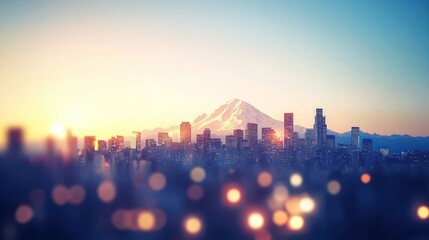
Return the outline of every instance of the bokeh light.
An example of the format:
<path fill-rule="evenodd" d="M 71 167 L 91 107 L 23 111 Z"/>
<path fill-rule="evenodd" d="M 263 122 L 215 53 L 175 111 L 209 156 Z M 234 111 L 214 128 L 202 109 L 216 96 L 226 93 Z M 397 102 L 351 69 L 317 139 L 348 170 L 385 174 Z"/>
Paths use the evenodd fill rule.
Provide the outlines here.
<path fill-rule="evenodd" d="M 65 186 L 60 184 L 61 185 L 56 185 L 53 190 L 52 194 L 52 198 L 55 203 L 60 206 L 66 204 L 68 200 L 68 190 Z"/>
<path fill-rule="evenodd" d="M 234 205 L 239 203 L 242 197 L 241 191 L 237 188 L 233 187 L 233 188 L 228 189 L 226 193 L 226 198 L 227 202 Z"/>
<path fill-rule="evenodd" d="M 33 212 L 32 208 L 28 205 L 27 205 L 23 204 L 25 205 L 20 205 L 17 209 L 15 213 L 15 218 L 18 223 L 23 224 L 24 224 L 30 221 L 33 217 Z"/>
<path fill-rule="evenodd" d="M 262 172 L 258 174 L 257 180 L 259 185 L 260 186 L 265 188 L 270 186 L 272 182 L 272 177 L 270 173 L 265 171 Z"/>
<path fill-rule="evenodd" d="M 274 189 L 273 193 L 273 197 L 276 202 L 283 204 L 283 203 L 286 199 L 288 196 L 288 191 L 286 187 L 284 185 L 278 184 Z"/>
<path fill-rule="evenodd" d="M 167 182 L 166 178 L 163 173 L 158 172 L 151 174 L 148 181 L 150 188 L 154 190 L 155 191 L 160 191 L 166 186 L 166 182 Z"/>
<path fill-rule="evenodd" d="M 423 206 L 419 206 L 417 210 L 417 216 L 422 220 L 427 220 L 429 217 L 429 208 L 427 206 L 421 205 Z"/>
<path fill-rule="evenodd" d="M 332 195 L 336 195 L 340 192 L 341 188 L 341 186 L 339 182 L 335 180 L 332 180 L 328 182 L 327 187 L 328 192 Z"/>
<path fill-rule="evenodd" d="M 287 213 L 285 211 L 281 210 L 274 211 L 272 219 L 274 224 L 278 226 L 282 226 L 286 224 L 288 219 L 287 217 Z"/>
<path fill-rule="evenodd" d="M 310 212 L 314 211 L 315 207 L 315 203 L 313 199 L 309 197 L 303 197 L 300 201 L 299 205 L 302 212 L 306 213 L 310 213 Z"/>
<path fill-rule="evenodd" d="M 285 203 L 285 207 L 286 209 L 289 213 L 294 215 L 301 214 L 301 210 L 300 206 L 301 198 L 297 196 L 291 196 L 293 197 L 289 197 Z"/>
<path fill-rule="evenodd" d="M 112 202 L 116 196 L 116 187 L 112 181 L 110 180 L 105 180 L 100 183 L 100 184 L 97 191 L 99 199 L 103 202 L 108 203 Z"/>
<path fill-rule="evenodd" d="M 248 227 L 252 230 L 259 230 L 263 227 L 265 223 L 264 216 L 259 212 L 252 212 L 248 215 L 247 219 L 247 223 Z"/>
<path fill-rule="evenodd" d="M 304 219 L 300 216 L 292 216 L 289 221 L 289 228 L 292 230 L 296 231 L 301 230 L 304 226 Z"/>
<path fill-rule="evenodd" d="M 203 187 L 197 184 L 192 184 L 194 185 L 189 186 L 187 190 L 187 195 L 190 199 L 195 201 L 199 200 L 203 197 L 204 193 Z"/>
<path fill-rule="evenodd" d="M 203 226 L 202 222 L 200 218 L 196 216 L 186 216 L 183 222 L 184 229 L 188 234 L 193 235 L 199 234 L 201 231 Z"/>
<path fill-rule="evenodd" d="M 141 211 L 138 215 L 137 220 L 137 224 L 140 230 L 147 231 L 149 231 L 153 229 L 155 225 L 156 220 L 154 215 L 152 212 L 148 211 Z"/>
<path fill-rule="evenodd" d="M 300 187 L 302 184 L 303 180 L 302 176 L 298 173 L 295 173 L 290 176 L 290 184 L 294 187 Z"/>
<path fill-rule="evenodd" d="M 197 183 L 201 182 L 205 179 L 206 175 L 206 173 L 204 169 L 200 167 L 196 167 L 192 169 L 190 173 L 190 177 L 192 180 L 193 181 Z"/>
<path fill-rule="evenodd" d="M 86 194 L 85 190 L 82 186 L 78 185 L 73 185 L 68 191 L 68 201 L 72 204 L 77 205 L 81 203 L 82 203 L 85 198 Z"/>
<path fill-rule="evenodd" d="M 361 175 L 361 182 L 365 184 L 368 184 L 371 180 L 371 176 L 367 173 L 365 173 Z"/>

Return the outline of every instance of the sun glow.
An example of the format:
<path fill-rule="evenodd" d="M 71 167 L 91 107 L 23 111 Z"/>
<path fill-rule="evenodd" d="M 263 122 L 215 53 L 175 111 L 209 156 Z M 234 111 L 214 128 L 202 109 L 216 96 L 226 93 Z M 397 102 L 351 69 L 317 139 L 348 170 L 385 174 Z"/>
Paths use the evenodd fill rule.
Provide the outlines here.
<path fill-rule="evenodd" d="M 57 123 L 57 124 L 52 125 L 51 130 L 51 134 L 57 138 L 62 139 L 66 136 L 65 135 L 66 131 L 64 126 L 62 125 Z"/>

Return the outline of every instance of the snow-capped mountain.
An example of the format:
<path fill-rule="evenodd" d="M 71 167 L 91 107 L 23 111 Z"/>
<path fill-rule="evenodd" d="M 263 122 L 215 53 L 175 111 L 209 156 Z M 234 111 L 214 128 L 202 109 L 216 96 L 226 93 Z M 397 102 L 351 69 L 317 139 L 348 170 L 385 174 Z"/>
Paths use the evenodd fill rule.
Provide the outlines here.
<path fill-rule="evenodd" d="M 239 99 L 232 99 L 219 107 L 209 114 L 205 113 L 199 116 L 193 121 L 191 122 L 192 128 L 192 138 L 195 138 L 195 134 L 202 133 L 205 128 L 210 128 L 211 132 L 213 136 L 222 137 L 232 134 L 234 129 L 241 129 L 246 130 L 246 123 L 257 123 L 259 128 L 259 134 L 261 134 L 261 128 L 266 127 L 271 127 L 282 136 L 283 130 L 283 121 L 274 119 L 257 109 L 250 104 Z M 178 138 L 179 134 L 179 125 L 168 128 L 158 128 L 151 130 L 144 130 L 142 134 L 144 138 L 156 138 L 158 132 L 171 132 L 174 138 Z M 294 127 L 299 134 L 303 136 L 306 128 L 296 125 Z"/>

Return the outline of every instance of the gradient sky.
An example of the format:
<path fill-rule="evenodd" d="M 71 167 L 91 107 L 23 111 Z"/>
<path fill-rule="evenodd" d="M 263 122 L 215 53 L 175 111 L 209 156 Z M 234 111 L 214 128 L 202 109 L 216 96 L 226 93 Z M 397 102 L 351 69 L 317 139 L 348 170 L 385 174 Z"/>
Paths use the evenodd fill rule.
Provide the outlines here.
<path fill-rule="evenodd" d="M 241 98 L 274 118 L 281 120 L 283 112 L 294 112 L 296 124 L 312 127 L 315 107 L 323 107 L 327 115 L 328 128 L 339 132 L 348 131 L 352 125 L 360 126 L 363 131 L 391 134 L 429 135 L 429 1 L 342 1 L 152 1 L 46 1 L 27 1 L 0 1 L 0 127 L 4 130 L 7 126 L 20 124 L 26 127 L 28 139 L 37 139 L 45 136 L 53 124 L 59 123 L 72 128 L 79 136 L 92 135 L 102 138 L 160 126 L 167 127 L 183 121 L 191 121 L 201 113 L 210 111 L 232 98 Z"/>

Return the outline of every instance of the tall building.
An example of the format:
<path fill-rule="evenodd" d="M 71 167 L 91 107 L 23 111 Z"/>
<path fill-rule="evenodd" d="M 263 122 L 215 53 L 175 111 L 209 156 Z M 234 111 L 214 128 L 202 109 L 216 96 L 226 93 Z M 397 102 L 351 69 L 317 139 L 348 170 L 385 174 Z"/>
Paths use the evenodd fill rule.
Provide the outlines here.
<path fill-rule="evenodd" d="M 158 144 L 160 145 L 164 145 L 169 146 L 171 144 L 172 140 L 168 133 L 169 132 L 159 132 L 158 135 Z"/>
<path fill-rule="evenodd" d="M 335 135 L 327 135 L 327 147 L 330 148 L 335 148 Z"/>
<path fill-rule="evenodd" d="M 94 136 L 85 136 L 84 139 L 84 150 L 88 152 L 91 152 L 95 151 L 95 145 L 96 137 Z"/>
<path fill-rule="evenodd" d="M 228 135 L 226 136 L 225 137 L 225 141 L 227 150 L 228 149 L 234 149 L 234 150 L 238 149 L 238 144 L 237 137 L 233 135 Z"/>
<path fill-rule="evenodd" d="M 269 145 L 273 143 L 275 139 L 275 130 L 269 127 L 267 128 L 262 128 L 262 143 L 265 145 Z"/>
<path fill-rule="evenodd" d="M 351 130 L 351 148 L 352 150 L 356 150 L 359 149 L 360 137 L 360 131 L 359 127 L 352 127 Z"/>
<path fill-rule="evenodd" d="M 204 146 L 204 141 L 203 134 L 197 134 L 196 137 L 197 149 L 203 150 Z"/>
<path fill-rule="evenodd" d="M 67 140 L 67 149 L 66 158 L 70 159 L 76 156 L 77 152 L 77 144 L 78 140 L 76 136 L 73 136 L 71 131 L 69 128 L 67 131 L 66 142 Z"/>
<path fill-rule="evenodd" d="M 136 140 L 136 149 L 139 153 L 141 151 L 142 147 L 141 136 L 141 132 L 137 131 L 132 132 L 135 134 Z"/>
<path fill-rule="evenodd" d="M 305 134 L 305 144 L 308 148 L 309 147 L 314 145 L 314 129 L 306 129 Z"/>
<path fill-rule="evenodd" d="M 116 144 L 116 149 L 118 152 L 122 152 L 124 150 L 125 146 L 125 140 L 123 136 L 121 136 L 117 135 L 116 140 L 117 141 Z"/>
<path fill-rule="evenodd" d="M 367 152 L 372 152 L 373 150 L 373 143 L 372 139 L 363 139 L 362 142 L 362 149 Z"/>
<path fill-rule="evenodd" d="M 98 140 L 98 150 L 99 152 L 103 152 L 107 151 L 107 144 L 105 140 Z"/>
<path fill-rule="evenodd" d="M 7 149 L 8 153 L 13 154 L 18 154 L 22 152 L 23 148 L 23 130 L 20 128 L 9 128 L 7 132 Z"/>
<path fill-rule="evenodd" d="M 242 144 L 244 139 L 244 131 L 241 129 L 236 129 L 233 131 L 233 135 L 237 138 L 237 149 L 241 149 L 242 148 Z"/>
<path fill-rule="evenodd" d="M 326 116 L 323 116 L 323 109 L 319 108 L 317 108 L 316 111 L 315 121 L 313 129 L 314 129 L 314 144 L 318 147 L 322 147 L 326 146 L 327 127 L 326 122 Z"/>
<path fill-rule="evenodd" d="M 294 125 L 293 113 L 284 113 L 284 145 L 285 147 L 289 147 L 292 146 L 293 141 L 293 137 Z"/>
<path fill-rule="evenodd" d="M 116 137 L 111 137 L 108 141 L 108 147 L 109 151 L 114 152 L 118 151 L 117 150 L 117 141 Z"/>
<path fill-rule="evenodd" d="M 211 132 L 209 128 L 205 128 L 205 130 L 203 132 L 203 146 L 204 154 L 207 154 L 209 151 L 210 146 L 211 142 Z"/>
<path fill-rule="evenodd" d="M 189 145 L 191 142 L 191 124 L 188 122 L 182 122 L 180 126 L 180 139 L 181 143 L 186 144 L 184 145 Z"/>
<path fill-rule="evenodd" d="M 145 145 L 146 149 L 152 149 L 156 147 L 156 140 L 154 139 L 146 139 L 145 141 Z"/>
<path fill-rule="evenodd" d="M 251 147 L 256 147 L 258 143 L 258 124 L 254 123 L 247 123 L 247 128 L 245 132 L 245 137 L 248 142 L 250 148 Z"/>

